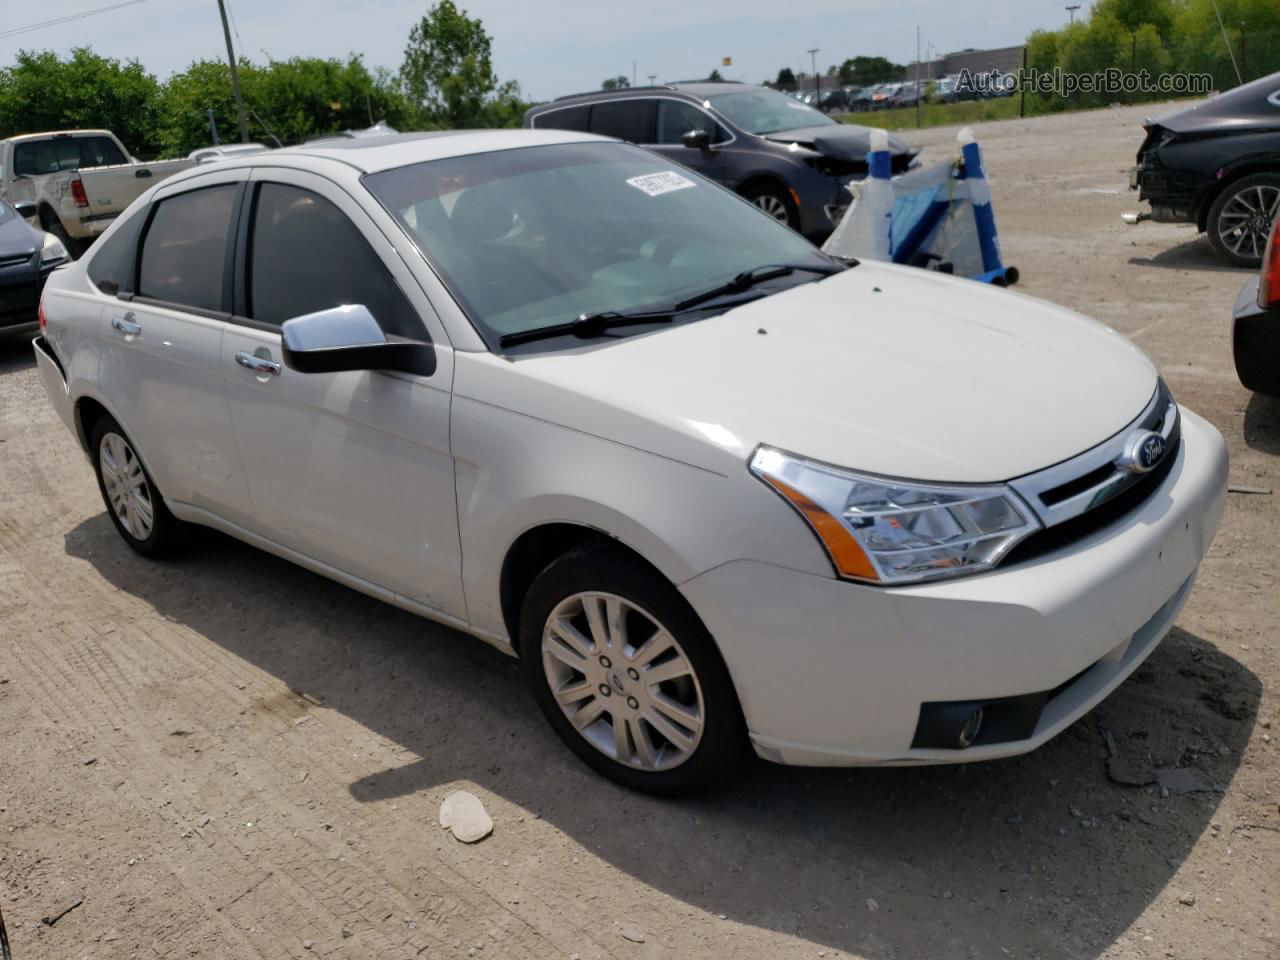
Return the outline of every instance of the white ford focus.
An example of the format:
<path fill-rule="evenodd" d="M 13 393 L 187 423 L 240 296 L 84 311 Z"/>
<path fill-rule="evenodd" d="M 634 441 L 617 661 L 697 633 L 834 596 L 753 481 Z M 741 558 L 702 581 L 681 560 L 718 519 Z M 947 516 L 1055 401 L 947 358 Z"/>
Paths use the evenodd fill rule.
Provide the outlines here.
<path fill-rule="evenodd" d="M 723 776 L 748 744 L 770 761 L 814 765 L 937 763 L 991 758 L 1035 749 L 1098 703 L 1155 649 L 1183 605 L 1223 510 L 1227 462 L 1221 436 L 1174 400 L 1150 361 L 1128 341 L 1095 322 L 1032 298 L 918 270 L 834 261 L 723 188 L 633 146 L 569 132 L 514 131 L 411 135 L 343 141 L 231 159 L 170 178 L 140 198 L 85 257 L 48 281 L 36 354 L 48 397 L 89 454 L 112 520 L 129 546 L 149 556 L 175 547 L 189 524 L 209 525 L 398 606 L 458 627 L 521 657 L 535 698 L 559 736 L 595 770 L 638 789 L 675 794 Z"/>

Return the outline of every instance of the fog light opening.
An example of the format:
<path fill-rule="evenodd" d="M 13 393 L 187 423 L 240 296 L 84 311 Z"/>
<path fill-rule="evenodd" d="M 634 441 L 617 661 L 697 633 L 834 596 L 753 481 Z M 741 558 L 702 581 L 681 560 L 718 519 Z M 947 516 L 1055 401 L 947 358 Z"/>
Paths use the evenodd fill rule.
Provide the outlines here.
<path fill-rule="evenodd" d="M 965 749 L 972 745 L 979 733 L 983 720 L 983 710 L 980 706 L 971 713 L 959 733 L 957 740 L 960 749 Z"/>

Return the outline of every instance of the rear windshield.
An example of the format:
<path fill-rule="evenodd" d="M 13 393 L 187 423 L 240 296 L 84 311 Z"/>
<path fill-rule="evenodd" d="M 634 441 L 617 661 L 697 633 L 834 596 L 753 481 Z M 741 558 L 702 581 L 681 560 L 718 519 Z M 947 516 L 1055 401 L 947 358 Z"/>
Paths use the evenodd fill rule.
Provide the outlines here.
<path fill-rule="evenodd" d="M 60 137 L 47 140 L 23 141 L 16 144 L 14 149 L 13 166 L 15 174 L 32 176 L 109 165 L 126 163 L 127 159 L 114 141 L 105 136 L 88 136 L 84 137 Z"/>

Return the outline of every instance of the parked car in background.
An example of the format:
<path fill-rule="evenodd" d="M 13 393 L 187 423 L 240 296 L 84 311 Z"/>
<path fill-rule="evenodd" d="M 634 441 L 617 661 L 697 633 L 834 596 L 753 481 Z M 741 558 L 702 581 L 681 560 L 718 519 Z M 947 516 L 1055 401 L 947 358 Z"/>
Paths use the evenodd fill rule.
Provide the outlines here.
<path fill-rule="evenodd" d="M 837 88 L 824 94 L 821 104 L 821 109 L 825 112 L 842 112 L 849 110 L 850 100 L 849 95 L 847 91 L 841 88 Z"/>
<path fill-rule="evenodd" d="M 35 204 L 40 228 L 58 238 L 75 258 L 135 199 L 151 185 L 193 165 L 195 160 L 183 159 L 144 164 L 130 157 L 114 134 L 106 130 L 69 130 L 13 136 L 0 142 L 0 197 L 12 203 L 28 202 Z"/>
<path fill-rule="evenodd" d="M 1241 291 L 1234 309 L 1233 340 L 1234 359 L 1238 377 L 1243 385 L 1254 392 L 1280 398 L 1280 217 L 1274 221 L 1264 256 L 1260 275 L 1249 280 Z"/>
<path fill-rule="evenodd" d="M 1258 268 L 1275 218 L 1280 212 L 1280 72 L 1194 105 L 1146 121 L 1146 136 L 1131 174 L 1131 187 L 1140 190 L 1140 199 L 1151 204 L 1150 218 L 1158 222 L 1192 222 L 1207 236 L 1220 258 L 1232 266 Z"/>
<path fill-rule="evenodd" d="M 900 84 L 889 99 L 889 107 L 894 108 L 914 107 L 920 100 L 922 85 L 911 81 Z"/>
<path fill-rule="evenodd" d="M 893 99 L 902 85 L 898 83 L 884 83 L 873 88 L 870 100 L 870 110 L 887 109 L 891 107 Z"/>
<path fill-rule="evenodd" d="M 70 260 L 69 253 L 56 237 L 29 225 L 26 218 L 35 216 L 35 206 L 24 200 L 15 207 L 0 198 L 0 333 L 36 323 L 39 298 L 47 277 L 58 266 Z"/>
<path fill-rule="evenodd" d="M 731 188 L 775 218 L 811 238 L 821 241 L 834 228 L 850 199 L 846 185 L 867 176 L 870 128 L 840 123 L 786 95 L 764 87 L 732 83 L 679 83 L 660 86 L 572 95 L 529 109 L 524 118 L 525 127 L 593 132 L 639 144 Z M 906 172 L 917 155 L 899 136 L 890 137 L 893 173 Z"/>
<path fill-rule="evenodd" d="M 263 144 L 256 143 L 238 143 L 217 145 L 199 148 L 190 152 L 187 157 L 197 163 L 207 163 L 238 156 L 266 151 L 268 147 Z"/>
<path fill-rule="evenodd" d="M 148 191 L 81 262 L 56 271 L 46 286 L 36 365 L 52 406 L 87 451 L 111 521 L 129 547 L 149 557 L 175 548 L 188 522 L 209 525 L 399 607 L 454 625 L 520 657 L 535 702 L 566 745 L 595 770 L 633 788 L 671 795 L 723 780 L 749 744 L 765 759 L 799 765 L 924 764 L 990 759 L 1034 750 L 1092 709 L 1150 656 L 1184 605 L 1226 503 L 1227 450 L 1215 427 L 1177 404 L 1152 362 L 1125 337 L 1061 307 L 957 278 L 889 264 L 838 262 L 716 184 L 645 149 L 579 132 L 526 130 L 428 133 L 337 141 L 207 164 Z"/>

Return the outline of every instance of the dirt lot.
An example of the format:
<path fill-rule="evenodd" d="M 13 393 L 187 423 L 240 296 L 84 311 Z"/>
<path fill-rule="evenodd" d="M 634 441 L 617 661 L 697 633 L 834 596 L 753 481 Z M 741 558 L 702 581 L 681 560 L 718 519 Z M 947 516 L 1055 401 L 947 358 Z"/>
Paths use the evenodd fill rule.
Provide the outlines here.
<path fill-rule="evenodd" d="M 1222 268 L 1190 228 L 1119 223 L 1135 202 L 1124 187 L 1145 109 L 1127 109 L 982 127 L 1008 260 L 1022 268 L 1026 290 L 1101 318 L 1153 354 L 1182 402 L 1210 418 L 1228 439 L 1233 482 L 1276 490 L 1275 495 L 1235 496 L 1180 624 L 1140 671 L 1092 715 L 1031 757 L 967 768 L 864 771 L 793 771 L 759 763 L 722 794 L 675 804 L 631 795 L 585 772 L 540 720 L 513 662 L 462 635 L 409 616 L 220 536 L 204 536 L 187 559 L 157 566 L 130 553 L 111 529 L 85 459 L 45 401 L 24 341 L 0 345 L 0 897 L 16 960 L 157 957 L 456 957 L 593 958 L 1274 957 L 1280 956 L 1280 598 L 1275 557 L 1280 535 L 1280 404 L 1252 397 L 1234 380 L 1228 314 L 1244 274 Z M 440 799 L 461 785 L 481 796 L 497 826 L 479 846 L 458 844 L 435 823 Z M 1171 766 L 1185 767 L 1207 791 L 1163 796 L 1158 787 L 1124 785 Z M 938 128 L 913 138 L 938 152 L 955 132 Z M 83 900 L 51 927 L 41 920 Z M 1108 733 L 1119 755 L 1108 770 Z"/>

